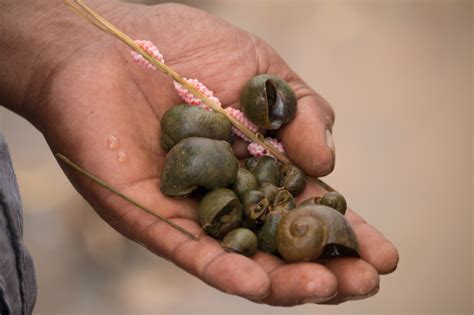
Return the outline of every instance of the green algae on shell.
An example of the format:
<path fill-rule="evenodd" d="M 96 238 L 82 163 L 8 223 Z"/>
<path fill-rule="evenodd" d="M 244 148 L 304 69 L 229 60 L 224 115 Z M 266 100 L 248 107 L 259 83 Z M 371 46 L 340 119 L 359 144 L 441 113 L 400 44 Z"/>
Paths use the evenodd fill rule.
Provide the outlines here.
<path fill-rule="evenodd" d="M 212 111 L 208 111 L 199 107 L 181 104 L 172 107 L 161 117 L 160 124 L 160 143 L 163 149 L 169 150 L 177 143 L 185 138 L 194 137 L 200 137 L 231 142 L 232 134 L 231 124 L 223 114 Z"/>
<path fill-rule="evenodd" d="M 197 137 L 192 137 L 184 139 L 174 146 L 168 153 L 165 159 L 160 184 L 160 189 L 162 193 L 168 196 L 179 197 L 184 197 L 200 186 L 210 190 L 217 188 L 227 187 L 235 181 L 239 166 L 229 143 L 224 141 Z"/>

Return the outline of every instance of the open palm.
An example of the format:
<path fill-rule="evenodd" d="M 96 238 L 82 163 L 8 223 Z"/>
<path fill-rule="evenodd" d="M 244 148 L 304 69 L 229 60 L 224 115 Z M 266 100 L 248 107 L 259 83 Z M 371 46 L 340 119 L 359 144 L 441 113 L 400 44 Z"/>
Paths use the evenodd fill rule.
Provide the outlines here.
<path fill-rule="evenodd" d="M 259 302 L 275 305 L 292 305 L 310 302 L 338 303 L 347 300 L 370 296 L 377 292 L 380 274 L 393 271 L 398 261 L 398 252 L 383 236 L 350 210 L 346 215 L 357 235 L 360 245 L 362 258 L 343 258 L 332 260 L 324 265 L 313 263 L 285 264 L 278 258 L 262 253 L 250 258 L 224 251 L 217 241 L 205 235 L 197 222 L 197 202 L 191 199 L 170 199 L 159 192 L 160 175 L 166 153 L 159 145 L 160 118 L 166 110 L 181 102 L 172 87 L 172 81 L 159 71 L 151 72 L 132 64 L 127 47 L 104 35 L 94 36 L 79 44 L 74 53 L 63 59 L 47 82 L 44 104 L 34 118 L 34 122 L 44 134 L 53 151 L 63 153 L 82 166 L 140 202 L 196 234 L 202 236 L 199 241 L 194 241 L 160 221 L 155 217 L 129 204 L 85 178 L 65 168 L 72 183 L 106 221 L 125 236 L 137 242 L 220 290 Z M 224 106 L 239 107 L 239 92 L 247 80 L 256 74 L 267 73 L 275 74 L 290 82 L 298 97 L 298 110 L 295 120 L 280 131 L 278 136 L 284 144 L 292 161 L 312 176 L 326 175 L 332 170 L 334 162 L 334 150 L 328 137 L 335 117 L 329 105 L 301 80 L 267 44 L 253 36 L 204 12 L 180 5 L 161 5 L 152 7 L 118 4 L 108 17 L 129 35 L 150 40 L 158 45 L 168 64 L 185 77 L 198 79 L 214 91 Z M 301 198 L 323 194 L 325 190 L 310 181 Z"/>

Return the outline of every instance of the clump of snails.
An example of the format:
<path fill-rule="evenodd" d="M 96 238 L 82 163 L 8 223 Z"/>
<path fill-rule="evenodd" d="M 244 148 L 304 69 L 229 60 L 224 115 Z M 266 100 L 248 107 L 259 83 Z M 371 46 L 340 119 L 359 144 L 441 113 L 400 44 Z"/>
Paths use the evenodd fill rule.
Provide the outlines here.
<path fill-rule="evenodd" d="M 199 222 L 206 233 L 220 242 L 226 251 L 252 256 L 258 250 L 283 258 L 286 262 L 312 261 L 335 256 L 356 256 L 358 252 L 357 241 L 351 228 L 343 216 L 347 207 L 345 199 L 339 193 L 331 192 L 321 197 L 313 197 L 296 206 L 295 198 L 305 190 L 306 177 L 302 170 L 291 164 L 283 164 L 272 156 L 267 155 L 248 158 L 241 166 L 234 155 L 230 145 L 232 141 L 231 126 L 225 115 L 182 104 L 169 109 L 162 117 L 160 141 L 162 148 L 169 151 L 165 159 L 160 181 L 160 188 L 163 194 L 177 198 L 204 194 L 199 204 Z M 291 121 L 296 111 L 296 98 L 288 84 L 276 76 L 262 75 L 251 79 L 242 91 L 241 104 L 247 117 L 263 129 L 277 129 Z"/>

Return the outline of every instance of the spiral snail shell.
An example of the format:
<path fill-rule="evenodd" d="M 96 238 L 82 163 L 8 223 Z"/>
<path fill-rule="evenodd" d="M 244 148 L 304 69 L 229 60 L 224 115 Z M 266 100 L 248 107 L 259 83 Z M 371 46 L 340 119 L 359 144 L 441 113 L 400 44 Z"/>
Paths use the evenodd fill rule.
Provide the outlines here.
<path fill-rule="evenodd" d="M 313 261 L 324 257 L 326 248 L 330 250 L 330 255 L 358 256 L 358 245 L 356 237 L 352 229 L 342 214 L 326 206 L 320 205 L 305 205 L 291 210 L 280 222 L 277 229 L 276 240 L 279 252 L 287 262 L 308 261 Z"/>

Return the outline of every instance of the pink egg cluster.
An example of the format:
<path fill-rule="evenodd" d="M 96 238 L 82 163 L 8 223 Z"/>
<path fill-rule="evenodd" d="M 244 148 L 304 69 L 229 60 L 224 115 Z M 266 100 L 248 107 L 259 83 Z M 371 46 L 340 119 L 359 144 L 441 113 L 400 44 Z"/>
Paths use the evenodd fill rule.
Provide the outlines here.
<path fill-rule="evenodd" d="M 257 143 L 253 142 L 248 145 L 247 149 L 252 156 L 254 156 L 259 157 L 265 155 L 271 155 L 271 153 L 266 149 L 262 146 Z M 282 153 L 285 153 L 285 150 L 282 144 L 276 139 L 268 137 L 264 139 L 268 142 Z"/>
<path fill-rule="evenodd" d="M 237 109 L 230 107 L 228 107 L 224 110 L 228 113 L 245 126 L 253 132 L 257 132 L 258 130 L 258 126 L 256 125 L 247 118 L 243 112 Z M 232 127 L 232 131 L 239 137 L 244 140 L 248 142 L 249 142 L 253 141 L 250 139 L 237 128 L 236 127 Z"/>
<path fill-rule="evenodd" d="M 150 41 L 146 40 L 135 40 L 136 43 L 141 46 L 144 50 L 157 59 L 164 63 L 164 59 L 158 48 Z M 156 70 L 156 67 L 153 65 L 140 54 L 137 52 L 132 50 L 131 53 L 132 59 L 139 65 L 151 70 Z"/>
<path fill-rule="evenodd" d="M 213 110 L 205 104 L 197 97 L 179 83 L 175 81 L 173 83 L 178 95 L 189 105 L 198 106 L 209 111 Z M 254 142 L 246 136 L 237 127 L 232 127 L 233 133 L 244 140 L 250 143 L 247 148 L 251 155 L 255 156 L 272 155 L 264 147 Z M 231 107 L 228 107 L 224 110 L 241 123 L 247 128 L 253 132 L 257 132 L 259 127 L 249 120 L 242 111 Z M 213 92 L 197 79 L 183 79 L 186 81 L 219 106 L 222 106 L 220 100 L 215 96 Z M 151 55 L 163 63 L 164 63 L 164 59 L 158 48 L 150 41 L 146 40 L 135 40 L 135 42 Z M 132 59 L 139 65 L 152 70 L 156 70 L 156 67 L 153 65 L 140 54 L 132 50 L 131 53 Z M 264 139 L 281 152 L 285 153 L 284 147 L 278 140 L 268 137 Z"/>
<path fill-rule="evenodd" d="M 197 106 L 207 110 L 211 110 L 207 105 L 202 102 L 199 98 L 195 96 L 188 90 L 179 83 L 175 81 L 173 81 L 174 87 L 178 94 L 187 104 Z M 214 93 L 210 90 L 202 83 L 196 79 L 190 79 L 182 78 L 186 81 L 215 103 L 221 107 L 221 103 L 218 98 L 214 96 Z"/>

